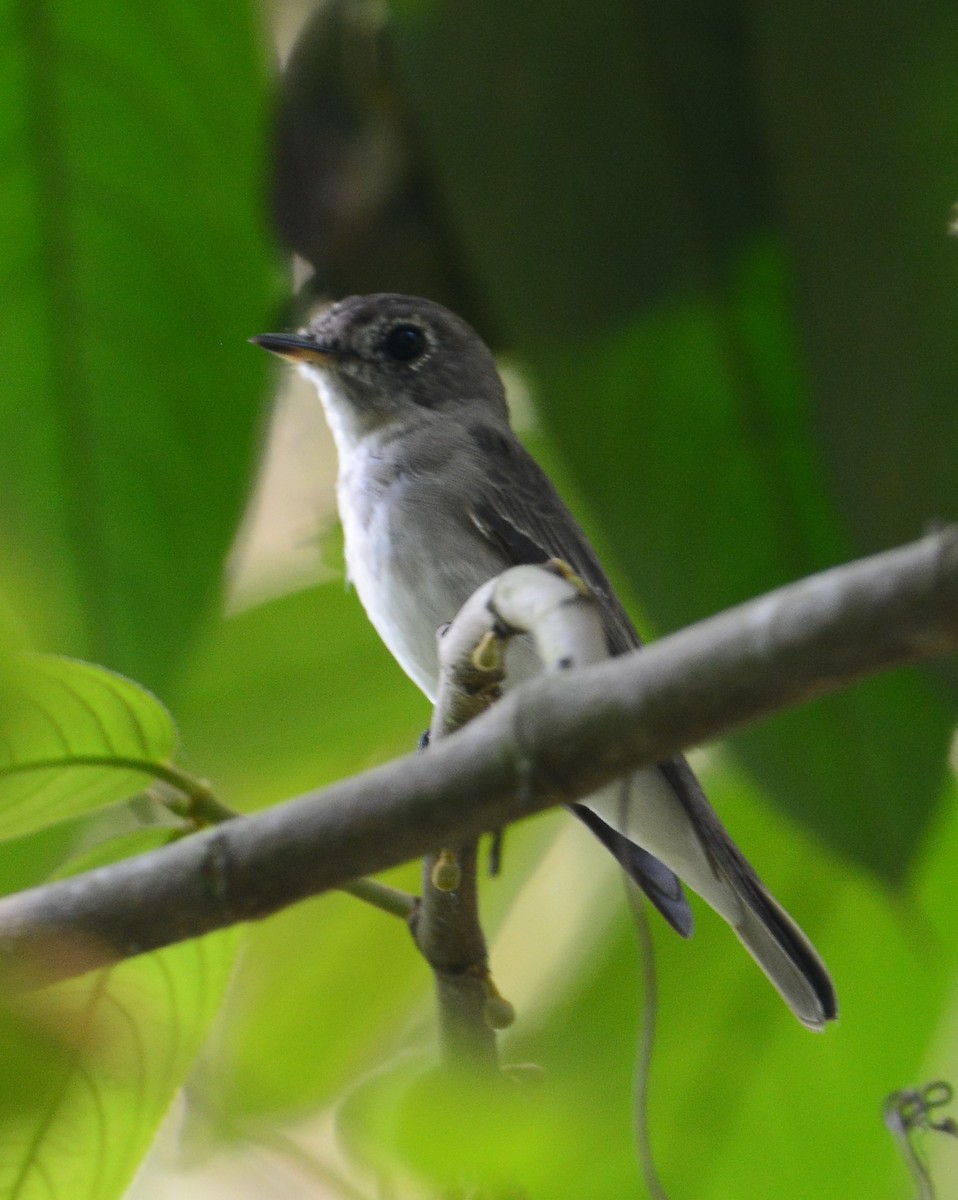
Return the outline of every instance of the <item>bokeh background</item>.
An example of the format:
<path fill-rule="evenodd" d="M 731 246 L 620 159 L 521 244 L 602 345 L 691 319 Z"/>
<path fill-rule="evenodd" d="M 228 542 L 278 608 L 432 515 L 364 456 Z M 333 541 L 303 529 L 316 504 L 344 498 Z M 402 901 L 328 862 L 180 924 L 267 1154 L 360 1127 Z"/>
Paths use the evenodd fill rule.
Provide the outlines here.
<path fill-rule="evenodd" d="M 181 760 L 238 808 L 256 809 L 407 751 L 429 719 L 424 702 L 381 647 L 343 581 L 332 494 L 335 464 L 317 405 L 245 339 L 299 323 L 319 298 L 377 289 L 428 294 L 467 315 L 502 357 L 520 428 L 588 528 L 643 632 L 655 636 L 800 576 L 921 535 L 931 522 L 958 518 L 958 243 L 951 228 L 958 191 L 958 12 L 946 2 L 764 5 L 728 0 L 595 0 L 588 6 L 421 0 L 125 5 L 113 0 L 0 3 L 0 594 L 6 640 L 90 660 L 135 678 L 165 701 L 180 728 Z M 504 1057 L 543 1066 L 546 1078 L 505 1115 L 465 1105 L 466 1120 L 409 1117 L 433 1040 L 429 978 L 403 928 L 348 896 L 325 896 L 251 928 L 159 954 L 62 992 L 79 1034 L 65 1060 L 10 1026 L 0 1196 L 120 1196 L 165 1116 L 162 1133 L 128 1194 L 135 1198 L 424 1196 L 479 1157 L 531 1197 L 644 1195 L 635 1147 L 634 1066 L 643 994 L 634 926 L 611 860 L 559 813 L 510 831 L 504 875 L 482 888 L 496 980 L 520 1011 Z M 660 996 L 649 1117 L 658 1170 L 672 1197 L 908 1197 L 916 1190 L 880 1114 L 890 1091 L 956 1077 L 958 824 L 950 756 L 958 682 L 954 662 L 886 676 L 705 749 L 698 761 L 713 801 L 759 871 L 820 947 L 837 979 L 843 1019 L 820 1038 L 801 1030 L 719 922 L 698 905 L 696 938 L 686 945 L 655 925 Z M 6 892 L 156 840 L 141 804 L 0 843 L 0 886 Z M 940 1196 L 958 1195 L 958 1144 L 932 1133 L 922 1140 Z M 45 1071 L 41 1100 L 9 1082 Z M 415 889 L 414 866 L 390 877 Z"/>

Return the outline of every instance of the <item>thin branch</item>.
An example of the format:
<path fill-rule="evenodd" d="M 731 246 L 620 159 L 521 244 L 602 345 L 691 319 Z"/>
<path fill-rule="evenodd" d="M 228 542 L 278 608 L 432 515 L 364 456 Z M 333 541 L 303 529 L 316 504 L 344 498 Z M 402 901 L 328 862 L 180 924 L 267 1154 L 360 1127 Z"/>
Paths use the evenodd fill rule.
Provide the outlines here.
<path fill-rule="evenodd" d="M 382 911 L 401 918 L 407 921 L 411 920 L 417 911 L 418 903 L 417 898 L 411 894 L 377 880 L 368 878 L 360 878 L 349 883 L 343 884 L 339 889 Z"/>
<path fill-rule="evenodd" d="M 449 1066 L 488 1070 L 498 1068 L 496 1033 L 484 1017 L 487 998 L 488 952 L 479 916 L 477 876 L 478 841 L 474 840 L 428 855 L 423 859 L 421 905 L 412 926 L 415 939 L 434 976 L 443 1062 Z M 482 609 L 478 622 L 470 619 L 471 608 L 439 636 L 440 682 L 430 730 L 429 748 L 485 711 L 499 696 L 504 674 L 501 645 L 491 636 L 489 610 Z M 440 877 L 440 866 L 448 874 L 448 865 L 453 864 L 454 884 Z"/>
<path fill-rule="evenodd" d="M 8 763 L 0 767 L 0 779 L 46 770 L 65 770 L 78 767 L 100 767 L 115 771 L 133 771 L 166 784 L 181 794 L 180 802 L 167 805 L 181 815 L 190 816 L 203 823 L 215 823 L 238 815 L 217 802 L 208 784 L 171 764 L 150 759 L 130 756 L 83 754 L 65 754 L 51 758 Z"/>
<path fill-rule="evenodd" d="M 479 917 L 477 878 L 477 841 L 453 848 L 459 872 L 455 889 L 443 890 L 436 887 L 432 878 L 436 855 L 425 856 L 423 863 L 422 902 L 413 927 L 417 945 L 432 969 L 435 985 L 442 1062 L 448 1067 L 490 1070 L 498 1067 L 496 1032 L 484 1017 L 489 993 L 485 983 L 489 974 L 487 948 Z"/>
<path fill-rule="evenodd" d="M 244 920 L 263 917 L 292 902 L 447 846 L 460 845 L 547 807 L 576 800 L 624 773 L 642 768 L 757 719 L 830 693 L 866 675 L 958 651 L 958 529 L 951 527 L 914 544 L 806 579 L 698 624 L 633 654 L 569 673 L 540 676 L 518 688 L 483 716 L 421 755 L 413 755 L 258 814 L 227 823 L 154 852 L 0 900 L 0 960 L 30 968 L 34 982 L 54 980 Z"/>
<path fill-rule="evenodd" d="M 649 907 L 640 889 L 630 880 L 625 880 L 638 938 L 644 996 L 644 1003 L 639 1035 L 634 1092 L 635 1098 L 634 1113 L 636 1146 L 645 1184 L 651 1200 L 669 1200 L 656 1168 L 650 1129 L 650 1097 L 651 1075 L 658 1011 L 658 990 L 654 941 L 649 920 Z"/>

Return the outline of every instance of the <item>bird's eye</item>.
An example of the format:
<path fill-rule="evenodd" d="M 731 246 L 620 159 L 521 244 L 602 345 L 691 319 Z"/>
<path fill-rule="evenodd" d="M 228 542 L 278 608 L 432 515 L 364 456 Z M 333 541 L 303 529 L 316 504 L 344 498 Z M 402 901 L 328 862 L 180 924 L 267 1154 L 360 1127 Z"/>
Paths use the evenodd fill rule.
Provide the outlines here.
<path fill-rule="evenodd" d="M 424 332 L 418 325 L 404 323 L 393 326 L 386 335 L 383 342 L 383 347 L 386 353 L 394 360 L 405 363 L 413 361 L 421 356 L 427 347 L 427 340 Z"/>

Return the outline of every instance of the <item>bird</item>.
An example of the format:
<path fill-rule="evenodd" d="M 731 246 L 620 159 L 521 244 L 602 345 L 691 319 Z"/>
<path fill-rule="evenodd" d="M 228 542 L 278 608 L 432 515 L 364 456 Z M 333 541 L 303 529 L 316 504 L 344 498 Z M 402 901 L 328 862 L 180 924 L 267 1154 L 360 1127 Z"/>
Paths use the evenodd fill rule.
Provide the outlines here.
<path fill-rule="evenodd" d="M 588 539 L 547 476 L 511 429 L 505 391 L 493 354 L 472 327 L 454 313 L 432 301 L 397 293 L 351 296 L 322 308 L 301 332 L 260 334 L 249 340 L 295 365 L 315 386 L 335 442 L 338 459 L 337 501 L 344 534 L 347 574 L 373 626 L 398 663 L 432 702 L 436 699 L 439 671 L 436 635 L 480 585 L 514 565 L 561 560 L 584 581 L 597 600 L 610 656 L 637 651 L 642 643 Z M 838 1004 L 829 971 L 806 935 L 771 894 L 727 832 L 686 759 L 680 755 L 632 775 L 617 789 L 604 789 L 571 809 L 611 852 L 678 933 L 688 938 L 694 921 L 680 879 L 725 919 L 801 1023 L 816 1032 L 838 1016 Z M 540 669 L 531 646 L 510 650 L 509 679 L 514 683 Z"/>

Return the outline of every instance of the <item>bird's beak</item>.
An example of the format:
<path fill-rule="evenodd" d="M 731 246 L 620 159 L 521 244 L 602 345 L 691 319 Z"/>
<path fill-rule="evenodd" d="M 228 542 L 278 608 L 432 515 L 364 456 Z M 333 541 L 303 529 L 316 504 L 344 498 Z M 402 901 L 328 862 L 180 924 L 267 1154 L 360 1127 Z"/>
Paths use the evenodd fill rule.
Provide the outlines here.
<path fill-rule="evenodd" d="M 321 346 L 307 336 L 293 334 L 280 334 L 268 333 L 249 338 L 250 342 L 294 363 L 313 362 L 322 364 L 330 362 L 335 356 L 332 350 Z"/>

